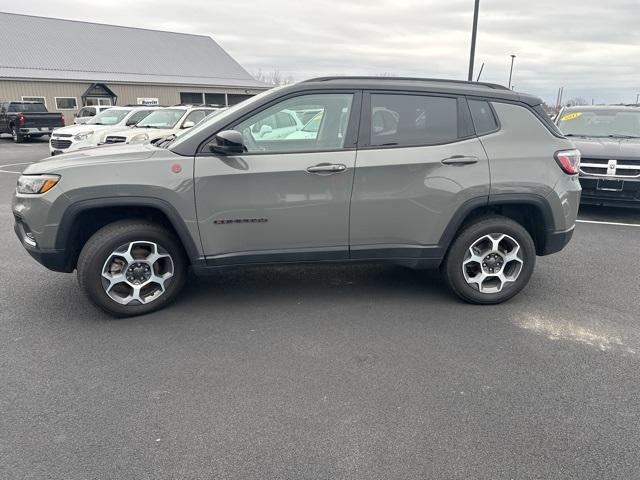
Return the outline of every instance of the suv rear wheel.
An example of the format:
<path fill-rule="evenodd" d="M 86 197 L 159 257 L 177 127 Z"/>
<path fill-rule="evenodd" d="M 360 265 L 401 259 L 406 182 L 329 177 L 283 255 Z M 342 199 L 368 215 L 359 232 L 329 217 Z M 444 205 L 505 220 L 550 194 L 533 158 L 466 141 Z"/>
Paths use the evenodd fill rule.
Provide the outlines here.
<path fill-rule="evenodd" d="M 525 287 L 533 273 L 536 257 L 534 242 L 525 228 L 509 218 L 496 215 L 478 219 L 464 228 L 453 242 L 442 266 L 442 272 L 449 286 L 456 295 L 469 302 L 479 304 L 494 304 L 503 302 L 513 297 Z"/>
<path fill-rule="evenodd" d="M 99 230 L 87 241 L 80 254 L 77 266 L 78 281 L 93 303 L 114 316 L 130 316 L 144 314 L 160 309 L 175 299 L 184 284 L 186 277 L 187 262 L 180 243 L 172 234 L 159 225 L 144 221 L 127 220 L 112 223 Z"/>

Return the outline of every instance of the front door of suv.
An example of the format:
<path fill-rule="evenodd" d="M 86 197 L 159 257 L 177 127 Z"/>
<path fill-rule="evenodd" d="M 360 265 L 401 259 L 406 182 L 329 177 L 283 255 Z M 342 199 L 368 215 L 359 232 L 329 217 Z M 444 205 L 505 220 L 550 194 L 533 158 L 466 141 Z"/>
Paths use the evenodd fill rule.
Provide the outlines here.
<path fill-rule="evenodd" d="M 206 142 L 196 158 L 195 179 L 197 215 L 204 252 L 211 265 L 280 261 L 300 261 L 348 258 L 349 204 L 353 183 L 358 118 L 360 111 L 360 93 L 355 91 L 336 91 L 321 93 L 296 94 L 273 102 L 225 127 L 241 132 L 247 150 L 245 154 L 228 156 L 211 153 Z M 286 134 L 273 136 L 266 133 L 286 115 L 297 115 L 301 115 L 296 127 Z M 303 113 L 310 110 L 318 112 L 313 121 L 302 123 Z"/>
<path fill-rule="evenodd" d="M 463 97 L 432 94 L 397 92 L 369 92 L 363 96 L 363 115 L 360 126 L 359 143 L 351 207 L 350 241 L 352 258 L 439 258 L 443 253 L 438 245 L 450 221 L 465 202 L 473 200 L 479 202 L 488 200 L 490 180 L 488 161 L 479 139 L 475 136 L 467 103 Z"/>

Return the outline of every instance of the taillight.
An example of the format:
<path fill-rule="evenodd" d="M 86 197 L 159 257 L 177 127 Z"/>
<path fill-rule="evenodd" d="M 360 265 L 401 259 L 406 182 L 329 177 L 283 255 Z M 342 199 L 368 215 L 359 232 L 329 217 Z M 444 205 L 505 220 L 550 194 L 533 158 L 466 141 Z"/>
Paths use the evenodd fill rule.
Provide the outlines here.
<path fill-rule="evenodd" d="M 62 124 L 64 125 L 65 121 L 64 113 L 60 113 L 60 116 Z"/>
<path fill-rule="evenodd" d="M 24 126 L 25 124 L 25 118 L 23 114 L 24 113 L 19 113 L 17 117 L 18 122 L 19 126 Z"/>
<path fill-rule="evenodd" d="M 569 150 L 559 151 L 555 153 L 555 158 L 558 164 L 565 173 L 570 175 L 574 175 L 579 173 L 580 162 L 581 158 L 581 154 L 579 150 L 575 149 Z"/>

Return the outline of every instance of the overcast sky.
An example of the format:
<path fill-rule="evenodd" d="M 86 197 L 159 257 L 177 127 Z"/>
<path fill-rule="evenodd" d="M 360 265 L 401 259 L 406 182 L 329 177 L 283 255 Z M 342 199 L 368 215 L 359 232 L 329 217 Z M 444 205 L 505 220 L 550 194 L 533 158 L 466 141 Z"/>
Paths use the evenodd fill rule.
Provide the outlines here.
<path fill-rule="evenodd" d="M 200 34 L 211 36 L 250 72 L 278 70 L 299 80 L 313 76 L 331 74 L 383 74 L 467 79 L 473 0 L 191 0 L 184 1 L 142 0 L 89 2 L 82 0 L 22 0 L 1 7 L 11 12 Z M 507 85 L 511 53 L 516 55 L 513 80 L 515 89 L 539 95 L 554 103 L 558 87 L 565 85 L 565 98 L 580 97 L 597 102 L 633 102 L 640 91 L 640 0 L 481 0 L 476 58 L 476 76 L 482 63 L 486 63 L 481 79 Z"/>

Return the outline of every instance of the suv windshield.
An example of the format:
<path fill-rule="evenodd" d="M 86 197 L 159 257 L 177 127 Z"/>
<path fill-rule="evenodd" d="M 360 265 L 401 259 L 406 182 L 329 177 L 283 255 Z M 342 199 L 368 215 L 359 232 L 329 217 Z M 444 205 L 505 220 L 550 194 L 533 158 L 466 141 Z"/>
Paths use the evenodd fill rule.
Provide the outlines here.
<path fill-rule="evenodd" d="M 620 110 L 575 109 L 571 111 L 565 111 L 559 121 L 558 126 L 565 135 L 574 136 L 605 137 L 640 137 L 640 111 Z"/>
<path fill-rule="evenodd" d="M 114 125 L 119 123 L 131 110 L 119 109 L 111 108 L 100 113 L 87 122 L 86 124 L 99 125 Z"/>
<path fill-rule="evenodd" d="M 170 129 L 174 127 L 187 111 L 184 109 L 163 109 L 155 111 L 137 124 L 136 127 L 149 128 L 155 128 Z"/>
<path fill-rule="evenodd" d="M 11 112 L 21 112 L 28 113 L 26 112 L 37 113 L 43 113 L 47 111 L 43 103 L 11 103 L 8 110 Z"/>

